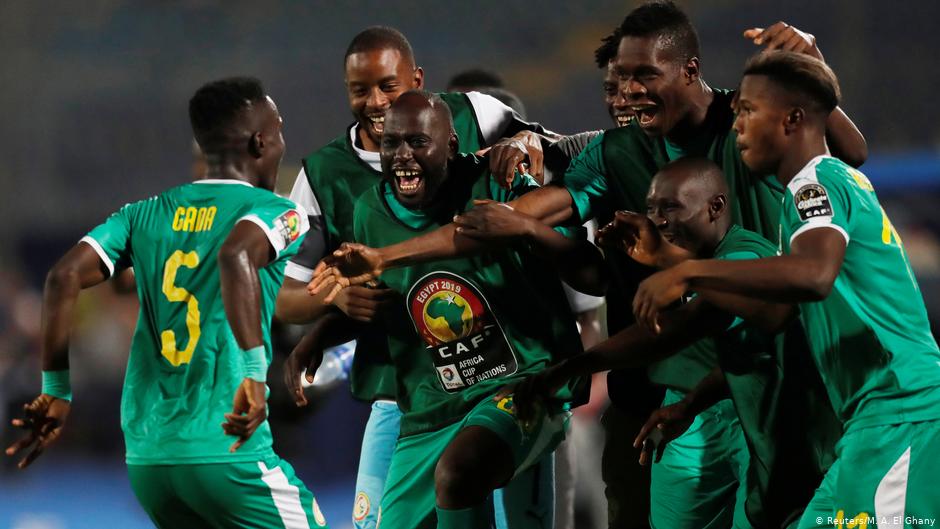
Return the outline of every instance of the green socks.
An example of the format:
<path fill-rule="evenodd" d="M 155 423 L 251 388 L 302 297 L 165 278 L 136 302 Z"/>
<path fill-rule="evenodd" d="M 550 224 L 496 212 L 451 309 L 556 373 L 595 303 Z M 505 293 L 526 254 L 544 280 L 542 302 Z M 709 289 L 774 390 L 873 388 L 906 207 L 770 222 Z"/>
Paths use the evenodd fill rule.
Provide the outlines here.
<path fill-rule="evenodd" d="M 440 507 L 436 507 L 436 511 L 438 520 L 438 529 L 490 529 L 490 523 L 489 510 L 485 502 L 474 507 L 454 510 L 444 509 Z"/>

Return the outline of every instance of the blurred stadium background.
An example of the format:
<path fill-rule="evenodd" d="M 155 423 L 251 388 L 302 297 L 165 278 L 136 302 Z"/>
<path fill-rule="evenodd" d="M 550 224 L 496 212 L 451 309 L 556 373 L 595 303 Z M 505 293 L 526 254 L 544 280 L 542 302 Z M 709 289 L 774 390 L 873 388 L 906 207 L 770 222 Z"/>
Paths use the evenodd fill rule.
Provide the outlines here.
<path fill-rule="evenodd" d="M 82 234 L 121 205 L 188 180 L 191 142 L 185 102 L 200 84 L 225 75 L 248 74 L 262 78 L 284 115 L 287 146 L 280 187 L 288 190 L 304 155 L 339 134 L 350 120 L 342 80 L 342 57 L 351 36 L 370 24 L 397 26 L 410 38 L 431 90 L 443 90 L 450 75 L 474 66 L 498 72 L 525 103 L 530 117 L 564 133 L 609 126 L 602 102 L 600 71 L 593 65 L 592 50 L 636 2 L 492 1 L 454 3 L 422 1 L 268 2 L 90 0 L 79 2 L 9 0 L 0 4 L 2 139 L 0 143 L 0 356 L 0 417 L 4 447 L 13 439 L 8 418 L 39 388 L 38 345 L 42 282 L 46 269 Z M 845 108 L 866 135 L 871 155 L 863 169 L 870 177 L 907 246 L 934 323 L 940 318 L 940 130 L 932 102 L 940 71 L 924 62 L 940 48 L 927 25 L 940 17 L 940 2 L 889 3 L 872 0 L 795 1 L 774 3 L 716 0 L 685 3 L 700 33 L 704 76 L 713 87 L 734 87 L 745 58 L 756 50 L 740 36 L 744 29 L 783 20 L 816 35 L 826 59 L 841 78 Z M 119 422 L 120 389 L 137 302 L 105 285 L 83 295 L 73 342 L 72 367 L 76 399 L 66 436 L 27 472 L 17 472 L 7 457 L 0 464 L 0 528 L 47 529 L 94 527 L 150 527 L 127 484 Z M 317 496 L 333 528 L 349 527 L 359 443 L 368 408 L 351 400 L 344 386 L 319 392 L 311 409 L 297 410 L 286 400 L 277 363 L 272 375 L 271 417 L 279 453 L 292 463 Z M 585 468 L 590 469 L 598 450 L 581 447 Z M 289 352 L 292 329 L 286 329 L 279 353 Z"/>

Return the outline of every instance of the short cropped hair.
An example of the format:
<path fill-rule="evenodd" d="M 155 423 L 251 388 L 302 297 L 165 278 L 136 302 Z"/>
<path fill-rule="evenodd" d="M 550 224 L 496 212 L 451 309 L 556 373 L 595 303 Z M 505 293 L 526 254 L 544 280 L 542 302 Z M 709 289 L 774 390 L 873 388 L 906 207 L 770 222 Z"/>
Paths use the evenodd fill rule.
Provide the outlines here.
<path fill-rule="evenodd" d="M 416 66 L 413 50 L 408 40 L 401 32 L 394 28 L 386 26 L 372 26 L 358 33 L 351 41 L 344 56 L 344 64 L 352 54 L 387 49 L 397 50 L 404 59 L 410 62 L 412 66 Z"/>
<path fill-rule="evenodd" d="M 260 80 L 250 77 L 231 77 L 207 83 L 198 89 L 189 101 L 189 116 L 195 138 L 204 152 L 211 152 L 222 139 L 229 133 L 229 129 L 243 111 L 249 108 L 254 104 L 265 100 L 266 92 Z"/>
<path fill-rule="evenodd" d="M 665 46 L 673 51 L 680 62 L 685 62 L 694 57 L 700 57 L 700 48 L 697 33 L 686 13 L 670 0 L 656 0 L 644 4 L 631 11 L 623 21 L 620 27 L 621 37 L 658 37 Z"/>
<path fill-rule="evenodd" d="M 619 27 L 614 29 L 612 33 L 606 36 L 601 40 L 602 44 L 594 51 L 594 58 L 597 66 L 602 69 L 607 67 L 610 61 L 616 57 L 619 46 L 622 36 Z"/>
<path fill-rule="evenodd" d="M 753 75 L 764 75 L 773 83 L 778 85 L 788 94 L 796 99 L 798 105 L 808 110 L 827 115 L 835 109 L 842 97 L 837 77 L 828 65 L 817 59 L 801 53 L 782 51 L 773 51 L 758 54 L 749 59 L 745 66 L 744 76 Z"/>

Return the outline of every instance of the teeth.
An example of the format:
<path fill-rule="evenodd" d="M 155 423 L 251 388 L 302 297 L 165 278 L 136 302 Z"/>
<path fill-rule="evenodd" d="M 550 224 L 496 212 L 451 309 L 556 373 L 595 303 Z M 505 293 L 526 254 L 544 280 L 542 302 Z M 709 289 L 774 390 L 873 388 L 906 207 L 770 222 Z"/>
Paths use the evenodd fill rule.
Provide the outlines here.
<path fill-rule="evenodd" d="M 394 172 L 396 177 L 402 178 L 418 176 L 420 173 L 417 171 L 399 170 L 395 170 Z"/>
<path fill-rule="evenodd" d="M 619 116 L 617 117 L 618 125 L 621 127 L 627 126 L 633 120 L 633 116 Z"/>
<path fill-rule="evenodd" d="M 384 115 L 382 116 L 373 117 L 369 117 L 369 118 L 372 122 L 377 124 L 382 123 L 384 123 Z"/>

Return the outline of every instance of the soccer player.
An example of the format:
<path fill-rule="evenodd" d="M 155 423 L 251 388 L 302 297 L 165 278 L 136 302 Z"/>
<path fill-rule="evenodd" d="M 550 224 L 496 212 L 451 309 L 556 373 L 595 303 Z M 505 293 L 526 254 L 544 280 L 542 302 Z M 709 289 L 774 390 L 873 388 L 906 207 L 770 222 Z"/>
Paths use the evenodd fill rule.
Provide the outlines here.
<path fill-rule="evenodd" d="M 534 400 L 551 398 L 553 387 L 569 378 L 616 367 L 645 365 L 670 353 L 685 356 L 686 378 L 702 382 L 682 396 L 670 390 L 672 404 L 654 412 L 637 437 L 637 446 L 656 429 L 662 436 L 654 469 L 654 503 L 652 526 L 660 527 L 664 498 L 672 499 L 672 505 L 696 505 L 687 512 L 669 515 L 687 527 L 730 526 L 728 494 L 735 494 L 733 487 L 740 479 L 737 508 L 746 508 L 747 519 L 757 527 L 784 527 L 801 514 L 834 457 L 834 444 L 842 431 L 808 351 L 800 324 L 786 324 L 794 309 L 786 304 L 751 303 L 747 322 L 735 321 L 732 315 L 695 298 L 669 314 L 670 326 L 657 336 L 634 325 L 603 344 L 536 375 L 515 392 L 514 399 L 520 417 L 526 418 Z M 627 253 L 644 264 L 665 267 L 688 257 L 732 260 L 766 258 L 776 254 L 776 247 L 761 236 L 730 223 L 727 184 L 716 164 L 702 158 L 683 158 L 664 167 L 654 178 L 648 196 L 648 217 L 619 211 L 616 222 L 600 231 L 601 242 Z M 692 492 L 680 480 L 664 487 L 655 465 L 671 465 L 666 477 L 679 476 L 699 467 L 687 480 L 699 482 Z M 675 452 L 675 442 L 704 445 Z M 720 517 L 710 520 L 702 517 L 717 506 Z M 742 429 L 748 446 L 740 439 L 726 439 Z M 716 362 L 722 368 L 702 376 L 705 369 Z M 725 472 L 735 473 L 735 480 L 721 480 Z M 698 455 L 680 465 L 683 455 Z M 643 451 L 641 461 L 647 461 L 650 453 Z M 783 327 L 784 334 L 776 336 L 776 327 Z M 693 344 L 679 352 L 683 344 Z M 747 464 L 746 451 L 753 463 Z"/>
<path fill-rule="evenodd" d="M 835 74 L 820 60 L 790 52 L 775 52 L 752 58 L 745 67 L 735 124 L 742 159 L 755 174 L 773 174 L 787 190 L 779 222 L 779 257 L 730 262 L 688 260 L 650 277 L 640 285 L 634 304 L 638 322 L 655 330 L 661 307 L 686 290 L 726 293 L 782 302 L 798 302 L 814 358 L 845 431 L 835 460 L 800 523 L 800 527 L 845 527 L 870 525 L 907 526 L 910 518 L 936 518 L 940 512 L 940 493 L 934 481 L 940 466 L 940 351 L 929 327 L 923 299 L 899 236 L 879 203 L 870 181 L 861 173 L 828 154 L 825 119 L 838 102 L 840 92 Z M 862 324 L 847 328 L 842 315 L 847 311 Z"/>
<path fill-rule="evenodd" d="M 389 348 L 396 370 L 402 411 L 401 436 L 395 449 L 382 502 L 381 525 L 394 528 L 433 527 L 436 510 L 437 527 L 490 527 L 486 498 L 495 490 L 523 477 L 526 470 L 549 453 L 563 436 L 564 406 L 555 407 L 525 425 L 513 418 L 511 398 L 495 402 L 491 397 L 505 381 L 536 371 L 553 360 L 555 352 L 580 350 L 577 331 L 554 268 L 544 258 L 559 264 L 569 282 L 594 293 L 603 288 L 603 262 L 599 252 L 584 239 L 571 239 L 492 200 L 505 200 L 535 185 L 532 179 L 518 178 L 512 191 L 501 189 L 481 158 L 457 154 L 458 142 L 447 107 L 440 97 L 418 91 L 400 95 L 387 114 L 381 154 L 384 181 L 361 196 L 355 208 L 355 240 L 379 248 L 437 228 L 471 205 L 489 211 L 487 231 L 503 231 L 509 246 L 498 245 L 471 258 L 436 261 L 390 270 L 380 280 L 406 297 L 399 311 L 390 315 Z M 506 516 L 510 527 L 551 527 L 551 509 L 531 509 L 540 501 L 528 491 L 505 504 L 526 514 L 526 520 Z M 508 242 L 523 234 L 543 257 L 536 256 L 526 245 Z"/>
<path fill-rule="evenodd" d="M 24 408 L 26 418 L 14 420 L 14 425 L 27 429 L 28 435 L 7 449 L 7 456 L 28 449 L 19 467 L 25 468 L 60 435 L 71 405 L 68 352 L 69 328 L 79 290 L 100 283 L 123 268 L 134 266 L 141 309 L 131 348 L 122 401 L 122 423 L 127 451 L 126 459 L 132 488 L 151 520 L 160 528 L 326 527 L 326 523 L 314 499 L 288 463 L 274 454 L 266 407 L 266 375 L 271 356 L 270 327 L 275 298 L 287 259 L 296 253 L 308 228 L 305 214 L 293 203 L 272 193 L 284 147 L 281 116 L 257 79 L 232 77 L 202 86 L 190 100 L 189 111 L 194 134 L 205 154 L 208 167 L 205 179 L 170 189 L 160 195 L 124 206 L 75 245 L 49 272 L 43 297 L 42 393 Z"/>
<path fill-rule="evenodd" d="M 424 71 L 416 63 L 411 45 L 401 33 L 393 28 L 377 26 L 365 29 L 351 40 L 344 57 L 345 84 L 350 108 L 356 121 L 334 140 L 306 157 L 290 197 L 308 212 L 312 229 L 300 251 L 287 265 L 285 283 L 278 297 L 277 314 L 281 320 L 294 323 L 308 323 L 331 309 L 321 298 L 310 298 L 305 288 L 318 261 L 345 241 L 353 241 L 353 207 L 360 194 L 381 180 L 379 149 L 386 111 L 401 93 L 424 87 Z M 358 338 L 350 377 L 350 389 L 355 398 L 372 404 L 372 411 L 363 437 L 353 514 L 354 525 L 362 529 L 373 529 L 391 455 L 399 431 L 400 412 L 395 402 L 396 389 L 384 332 L 380 327 L 369 323 L 382 308 L 392 302 L 393 293 L 385 288 L 358 287 L 349 290 L 332 302 L 332 306 L 360 324 L 353 327 L 346 321 L 347 339 Z M 461 152 L 472 152 L 494 144 L 490 157 L 497 168 L 501 162 L 510 171 L 529 153 L 534 173 L 541 173 L 541 146 L 527 135 L 500 144 L 500 139 L 527 129 L 543 131 L 540 127 L 521 121 L 509 108 L 490 96 L 473 92 L 442 94 L 452 112 Z M 297 368 L 307 364 L 294 358 L 288 364 L 287 374 L 294 378 Z M 289 384 L 298 403 L 305 402 L 297 380 Z"/>

